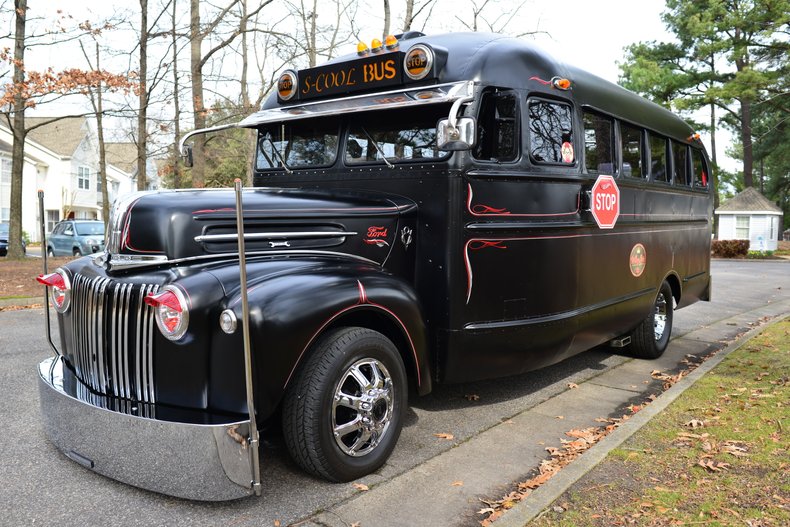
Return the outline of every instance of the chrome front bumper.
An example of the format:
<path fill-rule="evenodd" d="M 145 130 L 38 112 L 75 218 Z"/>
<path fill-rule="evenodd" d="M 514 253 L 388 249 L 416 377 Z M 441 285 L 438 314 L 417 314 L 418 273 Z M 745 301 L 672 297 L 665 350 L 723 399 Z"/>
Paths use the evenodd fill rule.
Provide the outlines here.
<path fill-rule="evenodd" d="M 160 420 L 112 411 L 101 407 L 80 394 L 88 391 L 75 389 L 80 383 L 59 357 L 45 360 L 39 364 L 39 390 L 44 429 L 47 436 L 66 456 L 85 467 L 110 478 L 141 488 L 181 498 L 208 501 L 223 501 L 241 498 L 253 494 L 249 420 L 214 424 L 198 424 Z"/>

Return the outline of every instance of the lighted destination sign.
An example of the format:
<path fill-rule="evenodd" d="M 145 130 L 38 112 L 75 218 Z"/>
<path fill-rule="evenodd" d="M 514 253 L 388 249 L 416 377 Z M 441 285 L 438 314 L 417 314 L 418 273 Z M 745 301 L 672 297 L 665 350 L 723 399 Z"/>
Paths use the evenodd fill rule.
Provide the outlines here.
<path fill-rule="evenodd" d="M 333 64 L 299 71 L 298 77 L 298 98 L 302 100 L 338 94 L 397 85 L 403 82 L 402 66 L 404 53 L 399 52 L 373 56 L 349 62 Z"/>

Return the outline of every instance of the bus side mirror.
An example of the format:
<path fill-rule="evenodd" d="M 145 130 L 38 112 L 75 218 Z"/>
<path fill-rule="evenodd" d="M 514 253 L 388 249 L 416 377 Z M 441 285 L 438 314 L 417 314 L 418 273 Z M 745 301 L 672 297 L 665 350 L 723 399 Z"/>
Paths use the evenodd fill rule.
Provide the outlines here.
<path fill-rule="evenodd" d="M 475 119 L 471 117 L 461 117 L 456 120 L 455 126 L 450 125 L 449 119 L 443 119 L 438 122 L 437 127 L 437 146 L 439 150 L 448 151 L 458 151 L 469 150 L 474 146 L 476 138 L 476 126 Z"/>
<path fill-rule="evenodd" d="M 193 167 L 193 149 L 191 145 L 184 145 L 182 149 L 182 153 L 181 154 L 185 167 Z"/>

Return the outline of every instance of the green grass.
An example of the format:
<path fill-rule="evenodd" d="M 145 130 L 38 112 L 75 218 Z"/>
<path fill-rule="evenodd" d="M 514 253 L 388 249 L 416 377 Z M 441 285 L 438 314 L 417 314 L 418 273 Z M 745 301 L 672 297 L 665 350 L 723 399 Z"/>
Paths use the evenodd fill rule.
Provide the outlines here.
<path fill-rule="evenodd" d="M 612 451 L 606 460 L 578 482 L 545 513 L 531 524 L 540 526 L 679 525 L 740 526 L 766 527 L 790 525 L 790 443 L 788 439 L 790 418 L 790 319 L 772 326 L 728 357 L 619 448 Z"/>

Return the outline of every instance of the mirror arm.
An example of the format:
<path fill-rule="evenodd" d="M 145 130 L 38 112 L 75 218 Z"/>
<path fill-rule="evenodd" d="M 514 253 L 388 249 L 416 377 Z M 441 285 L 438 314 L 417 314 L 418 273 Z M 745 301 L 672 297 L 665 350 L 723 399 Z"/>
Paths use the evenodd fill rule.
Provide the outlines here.
<path fill-rule="evenodd" d="M 186 149 L 186 141 L 196 135 L 230 129 L 241 128 L 238 122 L 236 122 L 217 126 L 193 130 L 182 136 L 179 142 L 179 151 L 182 157 L 186 160 L 189 156 Z"/>
<path fill-rule="evenodd" d="M 448 118 L 448 128 L 450 133 L 456 138 L 458 134 L 457 126 L 458 114 L 459 114 L 461 105 L 473 101 L 475 97 L 469 96 L 461 98 L 455 100 L 450 110 Z"/>

